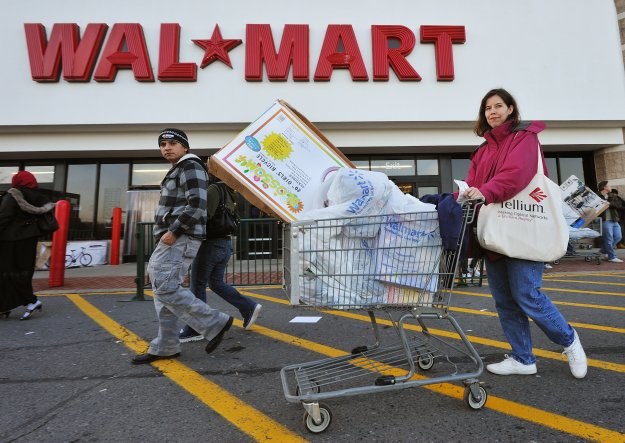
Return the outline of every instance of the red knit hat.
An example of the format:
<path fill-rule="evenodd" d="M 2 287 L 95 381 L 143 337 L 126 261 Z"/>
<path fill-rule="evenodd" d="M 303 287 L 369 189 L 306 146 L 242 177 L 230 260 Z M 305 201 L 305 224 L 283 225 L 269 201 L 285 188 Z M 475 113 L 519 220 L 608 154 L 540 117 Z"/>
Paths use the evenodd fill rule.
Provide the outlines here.
<path fill-rule="evenodd" d="M 34 175 L 27 171 L 20 171 L 12 177 L 12 187 L 23 187 L 32 189 L 38 187 L 37 181 Z"/>

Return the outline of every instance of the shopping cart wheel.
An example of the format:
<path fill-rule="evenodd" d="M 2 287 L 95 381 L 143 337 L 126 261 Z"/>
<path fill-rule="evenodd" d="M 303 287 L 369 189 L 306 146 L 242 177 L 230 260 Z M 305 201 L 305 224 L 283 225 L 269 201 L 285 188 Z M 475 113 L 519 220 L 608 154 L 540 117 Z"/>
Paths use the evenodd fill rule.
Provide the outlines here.
<path fill-rule="evenodd" d="M 426 371 L 430 369 L 434 366 L 434 356 L 430 353 L 426 353 L 428 354 L 422 354 L 418 356 L 417 364 L 421 370 Z"/>
<path fill-rule="evenodd" d="M 590 262 L 591 261 L 591 257 L 584 257 L 584 261 L 586 262 Z"/>
<path fill-rule="evenodd" d="M 320 419 L 320 423 L 315 423 L 311 415 L 307 411 L 304 413 L 303 420 L 305 426 L 309 432 L 317 434 L 323 432 L 328 428 L 330 424 L 332 419 L 332 415 L 330 410 L 327 406 L 323 404 L 319 404 Z"/>
<path fill-rule="evenodd" d="M 471 390 L 471 386 L 466 386 L 464 393 L 464 401 L 470 408 L 474 410 L 478 410 L 483 407 L 487 400 L 487 392 L 485 388 L 478 384 L 473 388 L 477 390 L 480 398 L 481 399 L 477 400 Z"/>

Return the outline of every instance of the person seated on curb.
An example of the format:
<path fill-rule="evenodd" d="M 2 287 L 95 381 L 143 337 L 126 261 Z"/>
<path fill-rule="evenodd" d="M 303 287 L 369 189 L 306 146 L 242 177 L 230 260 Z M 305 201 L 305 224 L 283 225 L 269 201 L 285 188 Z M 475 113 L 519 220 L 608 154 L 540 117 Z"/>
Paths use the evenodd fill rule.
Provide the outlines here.
<path fill-rule="evenodd" d="M 157 360 L 175 358 L 180 355 L 180 343 L 178 335 L 178 318 L 203 335 L 208 341 L 205 349 L 208 354 L 216 349 L 233 323 L 232 317 L 213 308 L 196 298 L 189 288 L 184 288 L 182 284 L 206 234 L 207 181 L 208 177 L 204 164 L 197 156 L 188 152 L 190 148 L 187 136 L 183 131 L 173 128 L 168 128 L 161 131 L 158 138 L 161 154 L 172 166 L 161 183 L 161 192 L 158 205 L 155 212 L 154 236 L 157 244 L 149 260 L 148 272 L 153 289 L 154 303 L 159 324 L 157 337 L 152 340 L 147 353 L 135 356 L 132 360 L 132 364 L 148 364 Z"/>

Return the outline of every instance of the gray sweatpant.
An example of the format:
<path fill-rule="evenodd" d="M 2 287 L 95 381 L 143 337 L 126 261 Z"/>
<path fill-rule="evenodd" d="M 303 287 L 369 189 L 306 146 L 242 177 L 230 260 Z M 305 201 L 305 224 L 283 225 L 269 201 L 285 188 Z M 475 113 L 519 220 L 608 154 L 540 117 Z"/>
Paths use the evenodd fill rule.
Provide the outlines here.
<path fill-rule="evenodd" d="M 215 337 L 227 323 L 229 316 L 216 309 L 211 308 L 208 304 L 198 299 L 188 288 L 184 288 L 182 284 L 191 264 L 197 253 L 202 241 L 182 234 L 173 245 L 169 246 L 159 242 L 151 256 L 148 266 L 148 274 L 152 283 L 155 309 L 159 323 L 158 336 L 151 341 L 148 352 L 154 355 L 167 356 L 180 352 L 178 318 L 209 340 Z"/>

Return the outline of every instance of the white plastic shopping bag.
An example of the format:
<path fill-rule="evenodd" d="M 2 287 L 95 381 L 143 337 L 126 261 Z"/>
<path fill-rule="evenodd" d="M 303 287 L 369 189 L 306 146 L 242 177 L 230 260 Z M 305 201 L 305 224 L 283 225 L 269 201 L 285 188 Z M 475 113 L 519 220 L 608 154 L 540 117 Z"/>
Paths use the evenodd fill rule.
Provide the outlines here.
<path fill-rule="evenodd" d="M 499 253 L 509 257 L 544 262 L 554 261 L 565 255 L 568 241 L 568 227 L 562 211 L 562 199 L 560 187 L 544 175 L 540 150 L 538 145 L 538 164 L 537 173 L 527 187 L 512 198 L 502 203 L 493 203 L 483 206 L 480 211 L 478 218 L 477 234 L 480 245 L 487 250 Z"/>

